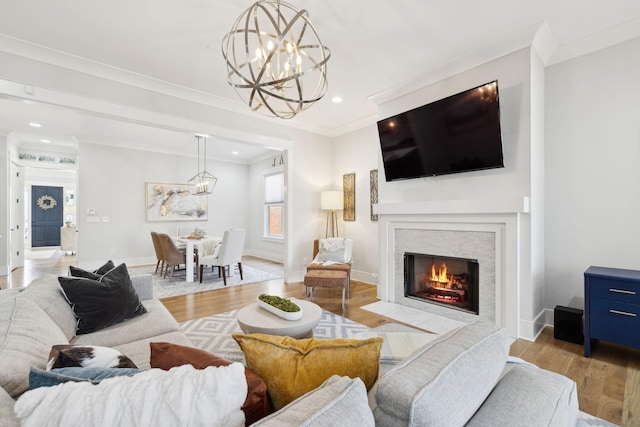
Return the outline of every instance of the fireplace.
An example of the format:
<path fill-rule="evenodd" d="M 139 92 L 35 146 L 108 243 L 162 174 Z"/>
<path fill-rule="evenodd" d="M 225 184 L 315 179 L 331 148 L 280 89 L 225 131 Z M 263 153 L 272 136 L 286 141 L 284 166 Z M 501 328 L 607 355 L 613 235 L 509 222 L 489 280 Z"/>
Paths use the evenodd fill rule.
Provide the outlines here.
<path fill-rule="evenodd" d="M 405 297 L 448 307 L 475 314 L 479 314 L 479 265 L 478 260 L 425 254 L 405 252 L 404 257 L 404 271 Z"/>

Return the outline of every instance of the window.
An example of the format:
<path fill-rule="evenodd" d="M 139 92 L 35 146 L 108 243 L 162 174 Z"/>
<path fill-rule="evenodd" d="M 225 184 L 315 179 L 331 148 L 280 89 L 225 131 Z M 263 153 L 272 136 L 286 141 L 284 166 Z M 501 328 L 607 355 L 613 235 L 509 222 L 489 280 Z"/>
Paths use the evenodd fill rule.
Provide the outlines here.
<path fill-rule="evenodd" d="M 284 172 L 266 175 L 264 176 L 264 201 L 265 205 L 264 220 L 265 237 L 276 238 L 283 238 L 284 191 Z"/>

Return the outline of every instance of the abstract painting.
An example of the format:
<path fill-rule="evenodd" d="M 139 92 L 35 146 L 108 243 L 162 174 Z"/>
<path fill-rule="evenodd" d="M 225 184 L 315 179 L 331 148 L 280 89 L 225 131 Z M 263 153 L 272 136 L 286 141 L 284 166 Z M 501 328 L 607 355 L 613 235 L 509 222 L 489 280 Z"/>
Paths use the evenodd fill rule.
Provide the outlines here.
<path fill-rule="evenodd" d="M 203 196 L 195 195 L 195 187 L 187 184 L 178 184 L 158 183 L 146 182 L 146 222 L 171 221 L 191 221 L 200 220 L 204 221 L 208 220 L 208 199 L 206 195 Z"/>

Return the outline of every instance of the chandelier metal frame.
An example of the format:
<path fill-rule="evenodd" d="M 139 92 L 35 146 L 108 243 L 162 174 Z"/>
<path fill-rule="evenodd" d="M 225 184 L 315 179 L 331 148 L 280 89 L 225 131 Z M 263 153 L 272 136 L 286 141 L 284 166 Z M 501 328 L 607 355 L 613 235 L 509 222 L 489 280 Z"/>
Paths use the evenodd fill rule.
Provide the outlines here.
<path fill-rule="evenodd" d="M 267 115 L 286 119 L 291 118 L 312 105 L 323 97 L 328 88 L 327 73 L 327 63 L 331 55 L 330 49 L 322 44 L 314 27 L 310 21 L 306 10 L 297 11 L 293 6 L 285 2 L 270 0 L 262 0 L 255 3 L 242 13 L 235 22 L 230 32 L 225 35 L 222 41 L 222 51 L 227 67 L 227 81 L 252 110 Z"/>
<path fill-rule="evenodd" d="M 211 194 L 213 191 L 217 182 L 217 178 L 206 170 L 207 152 L 207 140 L 206 136 L 196 135 L 198 147 L 198 152 L 197 167 L 198 173 L 191 178 L 188 182 L 188 184 L 195 186 L 196 190 L 195 195 L 204 195 Z M 200 171 L 200 149 L 201 139 L 204 139 L 204 155 L 202 160 L 203 164 L 203 172 Z"/>

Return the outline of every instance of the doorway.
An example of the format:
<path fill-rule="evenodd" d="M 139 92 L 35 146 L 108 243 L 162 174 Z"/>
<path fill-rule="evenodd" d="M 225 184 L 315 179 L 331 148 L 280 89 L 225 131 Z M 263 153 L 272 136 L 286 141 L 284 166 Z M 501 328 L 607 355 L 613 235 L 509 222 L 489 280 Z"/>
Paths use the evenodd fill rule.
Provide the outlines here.
<path fill-rule="evenodd" d="M 64 204 L 62 187 L 57 187 L 34 185 L 32 186 L 31 207 L 31 238 L 32 236 L 31 244 L 32 248 L 38 247 L 55 246 L 60 246 L 60 232 L 63 222 L 63 208 Z"/>

